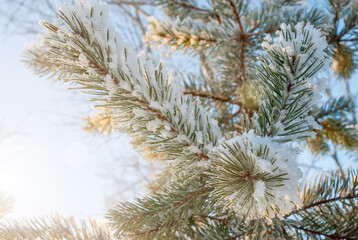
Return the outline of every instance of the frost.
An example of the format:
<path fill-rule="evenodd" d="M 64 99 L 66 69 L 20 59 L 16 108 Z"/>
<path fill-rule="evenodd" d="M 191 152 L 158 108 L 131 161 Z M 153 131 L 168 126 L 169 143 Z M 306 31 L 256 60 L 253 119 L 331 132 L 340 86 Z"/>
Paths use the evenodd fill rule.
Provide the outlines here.
<path fill-rule="evenodd" d="M 109 92 L 109 95 L 110 97 L 114 95 L 118 87 L 111 75 L 107 74 L 104 79 L 105 86 L 106 86 Z"/>
<path fill-rule="evenodd" d="M 253 196 L 256 201 L 257 207 L 257 211 L 260 212 L 264 212 L 266 207 L 266 202 L 264 196 L 265 198 L 265 193 L 266 187 L 264 182 L 260 180 L 256 181 L 255 185 L 254 189 L 255 188 L 253 195 Z"/>
<path fill-rule="evenodd" d="M 196 140 L 198 144 L 203 144 L 204 143 L 203 140 L 203 133 L 201 131 L 197 131 L 195 132 L 196 134 Z"/>
<path fill-rule="evenodd" d="M 159 119 L 155 119 L 153 120 L 148 122 L 147 125 L 147 129 L 154 132 L 162 126 L 163 126 L 163 122 Z"/>
<path fill-rule="evenodd" d="M 327 42 L 322 35 L 322 32 L 309 24 L 299 23 L 293 27 L 282 23 L 280 26 L 281 30 L 277 31 L 274 39 L 269 35 L 265 37 L 262 45 L 268 54 L 267 56 L 262 56 L 265 74 L 271 78 L 275 78 L 275 75 L 280 75 L 285 77 L 284 82 L 282 79 L 282 96 L 272 92 L 274 98 L 282 98 L 285 100 L 280 107 L 279 102 L 273 106 L 269 103 L 262 104 L 268 109 L 274 108 L 271 112 L 273 118 L 269 132 L 272 132 L 279 139 L 283 141 L 299 139 L 305 137 L 313 136 L 315 134 L 310 130 L 319 128 L 319 126 L 312 117 L 308 116 L 308 112 L 319 103 L 321 98 L 320 94 L 324 88 L 322 81 L 314 76 L 319 69 L 327 67 L 329 63 L 328 57 L 325 51 L 328 46 Z M 264 82 L 268 80 L 261 78 L 262 87 L 270 87 Z M 277 62 L 273 56 L 277 56 L 283 60 L 283 62 Z M 292 114 L 293 111 L 298 112 L 298 114 Z"/>
<path fill-rule="evenodd" d="M 132 111 L 136 117 L 137 118 L 142 117 L 146 117 L 148 114 L 148 112 L 140 108 L 134 108 Z"/>
<path fill-rule="evenodd" d="M 89 61 L 86 56 L 82 51 L 79 56 L 79 65 L 83 67 L 88 67 L 90 61 Z"/>
<path fill-rule="evenodd" d="M 162 22 L 160 22 L 153 17 L 148 18 L 150 23 L 149 30 L 146 34 L 145 39 L 146 42 L 155 42 L 162 45 L 171 45 L 171 49 L 174 51 L 178 49 L 181 45 L 188 44 L 196 48 L 201 48 L 206 46 L 207 42 L 200 39 L 216 39 L 219 41 L 224 41 L 234 34 L 232 30 L 223 29 L 221 25 L 217 23 L 217 21 L 197 19 L 188 18 L 182 19 L 178 18 L 174 20 L 170 20 Z"/>
<path fill-rule="evenodd" d="M 219 147 L 214 148 L 211 156 L 211 160 L 215 165 L 212 183 L 214 190 L 211 195 L 218 198 L 217 204 L 222 207 L 235 212 L 239 217 L 247 214 L 250 219 L 266 217 L 271 218 L 276 215 L 280 217 L 289 212 L 296 206 L 301 204 L 301 201 L 297 195 L 296 190 L 298 184 L 298 180 L 302 177 L 302 172 L 298 167 L 296 161 L 298 154 L 298 149 L 294 148 L 287 144 L 278 143 L 269 137 L 263 137 L 257 136 L 253 130 L 231 139 L 222 141 Z M 241 179 L 241 184 L 234 179 Z M 216 184 L 219 184 L 219 188 L 215 189 Z M 225 192 L 230 192 L 230 195 L 226 195 Z"/>
<path fill-rule="evenodd" d="M 54 57 L 53 61 L 60 66 L 79 66 L 87 71 L 69 71 L 72 79 L 89 89 L 99 91 L 101 96 L 107 96 L 108 105 L 112 108 L 112 118 L 118 128 L 134 136 L 138 135 L 138 129 L 143 129 L 143 124 L 149 130 L 162 135 L 154 137 L 162 142 L 158 147 L 170 148 L 170 144 L 177 147 L 179 141 L 182 153 L 190 155 L 201 153 L 207 154 L 221 137 L 221 131 L 209 113 L 191 96 L 183 96 L 184 88 L 180 79 L 169 72 L 164 62 L 155 60 L 151 56 L 144 53 L 136 54 L 131 44 L 124 43 L 115 31 L 113 26 L 108 21 L 109 7 L 103 2 L 92 0 L 75 0 L 75 4 L 63 3 L 58 6 L 60 22 L 54 25 L 44 22 L 40 24 L 48 28 L 43 37 L 45 44 L 52 48 L 66 51 L 76 57 Z M 204 22 L 196 21 L 197 26 L 203 26 Z M 206 23 L 215 29 L 216 23 Z M 193 36 L 194 43 L 200 41 Z M 153 19 L 151 21 L 156 24 Z"/>

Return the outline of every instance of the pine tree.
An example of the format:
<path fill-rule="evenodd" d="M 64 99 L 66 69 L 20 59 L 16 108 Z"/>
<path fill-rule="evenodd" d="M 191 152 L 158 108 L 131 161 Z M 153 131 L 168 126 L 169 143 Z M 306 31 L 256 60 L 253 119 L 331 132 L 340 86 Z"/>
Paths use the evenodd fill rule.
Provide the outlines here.
<path fill-rule="evenodd" d="M 201 70 L 200 74 L 188 74 L 178 69 L 170 71 L 163 61 L 158 61 L 148 53 L 137 54 L 131 45 L 122 41 L 108 21 L 108 8 L 104 3 L 91 0 L 77 0 L 75 4 L 63 4 L 58 7 L 56 23 L 40 22 L 47 31 L 43 34 L 41 44 L 27 50 L 26 63 L 36 72 L 76 84 L 77 88 L 92 95 L 97 107 L 104 110 L 97 118 L 88 120 L 89 129 L 105 132 L 120 131 L 129 134 L 148 158 L 155 158 L 164 165 L 147 196 L 120 204 L 107 215 L 114 232 L 113 236 L 93 239 L 264 239 L 358 239 L 358 179 L 356 169 L 342 169 L 323 174 L 313 181 L 300 184 L 301 173 L 296 160 L 302 149 L 295 143 L 306 143 L 316 154 L 325 154 L 333 145 L 355 152 L 358 147 L 358 136 L 354 113 L 354 99 L 350 96 L 337 99 L 331 98 L 322 105 L 321 95 L 324 91 L 322 76 L 328 69 L 332 58 L 335 75 L 348 80 L 356 67 L 355 52 L 357 48 L 358 5 L 357 1 L 329 0 L 329 12 L 316 8 L 310 9 L 302 5 L 301 1 L 269 0 L 262 1 L 260 7 L 252 6 L 249 1 L 236 0 L 198 1 L 156 0 L 155 4 L 161 7 L 169 18 L 165 21 L 149 18 L 150 26 L 146 36 L 146 43 L 165 49 L 168 54 L 183 53 L 200 58 Z M 6 233 L 21 240 L 21 229 L 37 226 L 24 222 L 15 228 L 10 224 L 0 225 L 0 234 Z M 72 239 L 64 236 L 41 235 L 43 227 L 35 235 L 44 239 Z"/>

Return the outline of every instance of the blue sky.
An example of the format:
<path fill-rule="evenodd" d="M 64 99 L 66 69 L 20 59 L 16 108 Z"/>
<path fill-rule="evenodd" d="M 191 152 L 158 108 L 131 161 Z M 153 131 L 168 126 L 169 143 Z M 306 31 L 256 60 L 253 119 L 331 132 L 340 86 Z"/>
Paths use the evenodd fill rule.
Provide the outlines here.
<path fill-rule="evenodd" d="M 16 217 L 31 216 L 38 216 L 57 212 L 67 215 L 102 217 L 106 214 L 106 205 L 105 198 L 118 186 L 110 185 L 110 181 L 105 177 L 114 155 L 119 155 L 122 160 L 134 154 L 127 137 L 123 135 L 115 135 L 109 142 L 104 138 L 90 136 L 79 127 L 82 123 L 80 116 L 91 111 L 91 105 L 86 103 L 86 98 L 78 92 L 66 90 L 66 85 L 36 76 L 21 63 L 21 55 L 24 49 L 25 43 L 35 42 L 36 38 L 27 36 L 0 36 L 0 69 L 1 75 L 0 100 L 0 188 L 14 197 L 15 201 L 14 211 L 10 216 Z M 332 159 L 319 160 L 328 169 L 335 166 Z M 335 85 L 335 95 L 344 94 L 344 86 Z M 300 159 L 301 163 L 310 162 L 311 156 L 305 152 Z M 357 92 L 357 84 L 352 86 L 352 92 Z M 7 133 L 9 137 L 1 139 Z"/>

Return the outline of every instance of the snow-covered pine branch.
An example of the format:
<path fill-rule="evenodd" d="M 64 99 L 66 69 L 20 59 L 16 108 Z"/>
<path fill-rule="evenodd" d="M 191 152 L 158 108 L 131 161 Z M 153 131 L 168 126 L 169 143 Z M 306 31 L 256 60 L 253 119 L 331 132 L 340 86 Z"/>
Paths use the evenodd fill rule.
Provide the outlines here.
<path fill-rule="evenodd" d="M 75 4 L 60 4 L 58 15 L 59 23 L 53 25 L 44 21 L 40 24 L 48 29 L 42 38 L 46 49 L 46 59 L 57 67 L 57 71 L 68 74 L 67 81 L 71 81 L 77 84 L 88 93 L 97 96 L 95 100 L 100 101 L 100 106 L 110 109 L 112 118 L 115 122 L 117 128 L 134 136 L 147 136 L 142 144 L 158 154 L 164 155 L 166 160 L 175 160 L 184 166 L 201 160 L 206 161 L 208 152 L 214 147 L 221 136 L 221 132 L 216 122 L 204 108 L 190 96 L 183 96 L 183 88 L 179 80 L 168 72 L 163 62 L 156 63 L 147 56 L 138 56 L 129 44 L 124 43 L 108 22 L 108 7 L 103 3 L 91 0 L 77 0 Z"/>
<path fill-rule="evenodd" d="M 180 50 L 186 53 L 188 52 L 196 54 L 198 51 L 209 50 L 213 52 L 226 44 L 226 45 L 231 44 L 236 40 L 229 36 L 234 36 L 235 27 L 233 23 L 231 22 L 226 25 L 232 26 L 232 29 L 223 29 L 221 25 L 216 21 L 212 20 L 208 21 L 204 21 L 200 19 L 185 18 L 184 20 L 178 18 L 174 21 L 170 20 L 164 22 L 160 22 L 153 17 L 148 20 L 150 21 L 149 30 L 146 35 L 146 39 L 145 40 L 154 46 L 161 47 L 169 47 L 172 52 Z"/>
<path fill-rule="evenodd" d="M 277 38 L 273 39 L 270 35 L 266 36 L 262 46 L 267 53 L 259 57 L 261 63 L 258 69 L 259 82 L 261 86 L 262 97 L 262 103 L 260 109 L 260 122 L 262 135 L 275 136 L 278 141 L 289 141 L 314 135 L 313 129 L 318 129 L 321 127 L 315 121 L 313 117 L 309 115 L 309 111 L 316 105 L 319 98 L 321 84 L 316 77 L 318 71 L 328 64 L 328 60 L 325 51 L 327 47 L 327 41 L 321 36 L 321 32 L 308 24 L 306 25 L 298 24 L 294 27 L 281 24 L 281 31 L 276 31 Z"/>
<path fill-rule="evenodd" d="M 298 167 L 296 161 L 299 151 L 289 146 L 285 146 L 281 143 L 274 142 L 272 138 L 257 136 L 252 129 L 250 132 L 244 134 L 222 142 L 220 146 L 211 153 L 211 158 L 213 165 L 209 184 L 213 189 L 210 196 L 215 199 L 216 204 L 227 211 L 235 213 L 237 217 L 244 217 L 250 219 L 265 218 L 272 218 L 276 215 L 280 217 L 289 212 L 294 208 L 302 203 L 296 193 L 299 179 L 302 175 L 301 171 Z"/>
<path fill-rule="evenodd" d="M 212 166 L 209 183 L 213 188 L 210 196 L 216 199 L 216 203 L 223 208 L 236 212 L 238 216 L 247 216 L 251 219 L 263 217 L 271 218 L 276 215 L 280 217 L 292 210 L 295 206 L 301 204 L 296 192 L 301 172 L 297 166 L 296 161 L 299 151 L 281 142 L 291 141 L 301 137 L 310 136 L 312 128 L 319 126 L 308 113 L 317 102 L 318 94 L 317 88 L 318 80 L 312 77 L 327 63 L 325 51 L 327 43 L 321 36 L 320 31 L 309 25 L 297 24 L 294 29 L 282 23 L 281 30 L 276 33 L 277 38 L 273 39 L 268 35 L 262 45 L 267 54 L 260 56 L 261 65 L 258 71 L 259 81 L 262 92 L 260 114 L 258 120 L 261 126 L 233 139 L 222 141 L 220 147 L 214 149 L 211 154 Z"/>

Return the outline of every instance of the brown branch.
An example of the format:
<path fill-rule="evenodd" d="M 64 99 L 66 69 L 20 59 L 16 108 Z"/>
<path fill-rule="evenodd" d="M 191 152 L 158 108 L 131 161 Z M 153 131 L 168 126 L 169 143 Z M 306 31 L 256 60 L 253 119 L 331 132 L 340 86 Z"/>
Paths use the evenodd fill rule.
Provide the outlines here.
<path fill-rule="evenodd" d="M 339 16 L 340 2 L 341 1 L 337 1 L 338 4 L 336 8 L 335 9 L 334 20 L 333 25 L 334 23 L 334 30 L 338 29 L 337 28 L 337 24 Z"/>
<path fill-rule="evenodd" d="M 293 211 L 288 214 L 287 214 L 283 217 L 286 218 L 292 215 L 296 214 L 300 212 L 311 208 L 317 206 L 328 203 L 340 200 L 344 200 L 349 199 L 358 198 L 358 195 L 356 194 L 349 194 L 351 195 L 340 196 L 335 198 L 329 199 L 327 199 L 320 201 L 304 206 L 301 208 Z"/>
<path fill-rule="evenodd" d="M 312 230 L 308 229 L 298 226 L 290 224 L 290 226 L 291 226 L 297 229 L 314 234 L 323 236 L 333 239 L 338 239 L 353 240 L 353 238 L 344 237 L 332 234 L 328 234 Z"/>
<path fill-rule="evenodd" d="M 234 4 L 232 0 L 229 0 L 229 3 L 232 9 L 235 16 L 240 29 L 240 33 L 239 40 L 241 43 L 240 59 L 240 63 L 242 75 L 242 77 L 245 81 L 246 80 L 245 71 L 245 59 L 244 61 L 245 42 L 248 38 L 248 36 L 244 31 L 244 30 L 240 17 Z"/>
<path fill-rule="evenodd" d="M 244 59 L 245 55 L 244 53 L 245 49 L 245 41 L 242 41 L 242 43 L 240 55 L 240 63 L 241 67 L 242 77 L 244 80 L 245 81 L 246 81 L 245 70 L 245 63 Z"/>
<path fill-rule="evenodd" d="M 198 92 L 190 90 L 185 90 L 184 93 L 184 95 L 190 95 L 202 98 L 206 98 L 211 99 L 215 101 L 225 102 L 229 103 L 233 105 L 237 105 L 241 107 L 242 107 L 242 103 L 239 102 L 235 100 L 233 100 L 228 97 L 217 96 L 213 95 L 210 93 L 202 92 Z"/>
<path fill-rule="evenodd" d="M 351 39 L 340 39 L 337 41 L 342 42 L 346 42 L 353 41 L 351 42 L 355 41 L 358 41 L 358 38 L 355 38 Z"/>
<path fill-rule="evenodd" d="M 337 37 L 337 41 L 341 41 L 340 39 L 346 34 L 348 33 L 354 28 L 358 25 L 358 22 L 355 22 L 346 29 L 340 33 Z"/>
<path fill-rule="evenodd" d="M 237 116 L 241 113 L 243 108 L 239 107 L 241 108 L 233 114 L 232 117 L 233 118 Z"/>
<path fill-rule="evenodd" d="M 210 189 L 210 187 L 205 187 L 203 188 L 199 191 L 190 195 L 184 199 L 178 202 L 177 202 L 174 204 L 172 205 L 175 207 L 192 199 L 193 198 L 194 198 L 200 195 L 201 193 L 206 191 Z"/>
<path fill-rule="evenodd" d="M 241 34 L 244 34 L 244 29 L 242 25 L 241 20 L 238 13 L 236 8 L 232 0 L 229 0 L 229 3 L 233 10 L 235 16 L 240 28 Z"/>
<path fill-rule="evenodd" d="M 256 25 L 250 29 L 247 33 L 252 33 L 260 26 Z"/>

